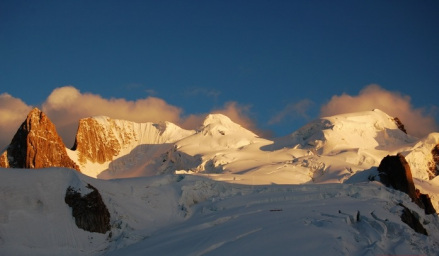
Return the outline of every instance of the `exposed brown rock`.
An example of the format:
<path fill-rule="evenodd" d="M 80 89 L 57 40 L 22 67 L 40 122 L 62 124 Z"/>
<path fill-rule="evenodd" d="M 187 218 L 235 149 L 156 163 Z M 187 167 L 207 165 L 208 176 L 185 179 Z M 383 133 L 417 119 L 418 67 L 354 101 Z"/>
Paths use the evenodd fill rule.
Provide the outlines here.
<path fill-rule="evenodd" d="M 93 191 L 88 194 L 82 196 L 80 192 L 76 191 L 73 187 L 68 187 L 66 191 L 65 197 L 65 201 L 72 209 L 72 215 L 75 219 L 75 224 L 80 228 L 92 232 L 105 233 L 110 230 L 110 214 L 99 192 L 96 188 L 89 184 L 86 186 Z"/>
<path fill-rule="evenodd" d="M 380 179 L 383 184 L 387 186 L 403 192 L 409 195 L 413 202 L 415 203 L 424 210 L 426 214 L 431 214 L 436 212 L 431 202 L 430 198 L 428 194 L 421 194 L 419 190 L 416 189 L 413 180 L 409 164 L 408 163 L 403 155 L 398 153 L 396 156 L 386 156 L 381 162 L 378 168 Z"/>
<path fill-rule="evenodd" d="M 78 152 L 80 162 L 84 163 L 88 160 L 95 162 L 102 163 L 113 160 L 113 157 L 117 155 L 120 151 L 121 147 L 112 129 L 105 129 L 99 122 L 92 118 L 86 118 L 80 120 L 73 149 Z"/>
<path fill-rule="evenodd" d="M 6 150 L 0 157 L 0 167 L 15 168 L 35 168 L 58 167 L 65 167 L 75 169 L 79 171 L 79 167 L 68 157 L 64 143 L 58 134 L 54 125 L 46 115 L 37 108 L 33 108 L 14 136 L 11 143 Z"/>

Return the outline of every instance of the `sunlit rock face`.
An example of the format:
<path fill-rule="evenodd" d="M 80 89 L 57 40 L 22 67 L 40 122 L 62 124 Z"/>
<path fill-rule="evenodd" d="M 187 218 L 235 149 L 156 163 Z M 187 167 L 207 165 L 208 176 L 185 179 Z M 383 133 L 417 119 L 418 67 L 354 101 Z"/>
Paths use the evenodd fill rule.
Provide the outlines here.
<path fill-rule="evenodd" d="M 78 165 L 68 157 L 64 143 L 58 134 L 54 125 L 44 113 L 37 108 L 34 108 L 28 115 L 26 119 L 19 128 L 8 147 L 0 157 L 0 167 L 13 168 L 35 168 L 58 167 L 65 167 L 74 169 L 79 171 Z"/>
<path fill-rule="evenodd" d="M 430 198 L 428 194 L 423 194 L 417 189 L 415 187 L 412 176 L 410 167 L 404 156 L 402 154 L 398 154 L 395 156 L 386 156 L 381 162 L 378 168 L 379 173 L 381 182 L 385 185 L 408 194 L 412 201 L 425 211 L 426 214 L 431 214 L 436 212 L 431 202 Z"/>
<path fill-rule="evenodd" d="M 84 163 L 88 160 L 102 164 L 102 163 L 113 160 L 113 157 L 119 153 L 121 146 L 114 133 L 112 129 L 107 129 L 99 123 L 96 119 L 92 118 L 86 118 L 80 120 L 78 130 L 76 136 L 75 143 L 73 149 L 78 152 L 79 160 L 80 163 Z"/>

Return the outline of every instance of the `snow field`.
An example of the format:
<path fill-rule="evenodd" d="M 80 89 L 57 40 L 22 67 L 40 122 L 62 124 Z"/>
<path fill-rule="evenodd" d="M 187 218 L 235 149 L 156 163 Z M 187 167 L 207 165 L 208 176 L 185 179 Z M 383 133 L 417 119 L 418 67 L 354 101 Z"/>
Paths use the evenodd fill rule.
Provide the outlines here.
<path fill-rule="evenodd" d="M 246 185 L 227 183 L 190 175 L 164 175 L 152 177 L 112 180 L 97 180 L 68 169 L 51 168 L 33 171 L 4 169 L 0 174 L 1 208 L 0 223 L 0 254 L 27 255 L 136 255 L 155 254 L 178 255 L 238 255 L 249 254 L 264 255 L 273 253 L 283 255 L 287 254 L 366 255 L 389 254 L 417 254 L 434 255 L 439 253 L 439 233 L 437 216 L 427 216 L 403 193 L 389 189 L 376 182 L 348 184 L 268 185 Z M 98 189 L 111 214 L 111 231 L 106 234 L 90 233 L 77 228 L 71 215 L 71 210 L 64 201 L 65 189 L 70 186 L 83 190 L 88 183 Z M 400 220 L 401 208 L 397 203 L 402 203 L 419 214 L 430 236 L 419 235 Z"/>

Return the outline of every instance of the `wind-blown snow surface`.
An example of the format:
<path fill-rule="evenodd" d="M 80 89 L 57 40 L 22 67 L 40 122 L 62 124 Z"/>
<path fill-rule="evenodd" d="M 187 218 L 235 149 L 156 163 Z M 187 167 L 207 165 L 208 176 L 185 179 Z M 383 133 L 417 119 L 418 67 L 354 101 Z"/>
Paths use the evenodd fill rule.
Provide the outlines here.
<path fill-rule="evenodd" d="M 211 255 L 362 255 L 395 254 L 437 255 L 439 251 L 439 223 L 436 216 L 427 216 L 404 194 L 387 188 L 376 182 L 368 182 L 351 184 L 263 185 L 252 186 L 226 183 L 190 175 L 163 175 L 154 177 L 114 180 L 97 180 L 68 169 L 51 168 L 38 170 L 4 169 L 0 171 L 0 255 Z M 111 215 L 111 231 L 104 234 L 86 232 L 76 227 L 69 207 L 64 201 L 65 190 L 70 186 L 84 190 L 88 183 L 98 189 Z M 420 215 L 429 236 L 418 234 L 400 220 L 401 208 L 398 203 L 402 203 Z"/>
<path fill-rule="evenodd" d="M 113 160 L 100 165 L 89 162 L 81 166 L 83 174 L 67 169 L 53 168 L 37 170 L 0 169 L 0 255 L 78 255 L 144 255 L 148 254 L 171 255 L 275 255 L 375 255 L 380 254 L 439 255 L 439 223 L 436 215 L 427 216 L 404 194 L 384 187 L 375 181 L 378 165 L 384 156 L 400 152 L 406 157 L 412 171 L 416 187 L 431 196 L 434 207 L 439 210 L 439 178 L 431 179 L 426 168 L 432 161 L 431 148 L 439 142 L 439 132 L 422 139 L 412 137 L 399 130 L 392 117 L 378 110 L 322 118 L 314 121 L 288 136 L 272 140 L 262 139 L 221 115 L 209 115 L 198 131 L 187 131 L 168 123 L 160 125 L 150 123 L 140 124 L 100 117 L 95 119 L 117 136 L 133 138 Z M 63 202 L 68 185 L 87 192 L 87 182 L 98 189 L 111 214 L 111 231 L 106 234 L 90 233 L 77 228 L 68 205 Z M 400 220 L 401 210 L 400 202 L 420 216 L 429 236 L 418 234 Z M 76 151 L 69 151 L 69 155 L 77 161 Z M 89 176 L 104 178 L 110 180 L 96 179 Z"/>

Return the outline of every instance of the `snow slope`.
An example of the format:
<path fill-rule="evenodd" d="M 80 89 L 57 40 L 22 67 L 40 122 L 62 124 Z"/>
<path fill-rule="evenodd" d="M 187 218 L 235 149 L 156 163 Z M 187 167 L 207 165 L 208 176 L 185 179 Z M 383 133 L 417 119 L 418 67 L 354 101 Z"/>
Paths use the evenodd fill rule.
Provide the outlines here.
<path fill-rule="evenodd" d="M 226 126 L 220 124 L 231 122 L 228 118 L 223 116 L 215 117 L 221 120 L 216 122 L 219 129 L 211 124 L 203 126 L 200 132 L 178 141 L 173 151 L 168 152 L 168 164 L 166 168 L 170 171 L 178 169 L 177 173 L 193 173 L 199 175 L 209 176 L 210 178 L 244 184 L 300 184 L 309 182 L 322 183 L 344 182 L 358 171 L 368 170 L 378 166 L 384 156 L 401 152 L 409 151 L 418 140 L 399 130 L 393 118 L 379 110 L 339 115 L 317 119 L 288 136 L 271 140 L 258 138 L 252 133 L 235 124 Z M 185 164 L 175 164 L 181 162 Z"/>
<path fill-rule="evenodd" d="M 364 182 L 352 184 L 258 185 L 253 186 L 221 182 L 191 175 L 164 175 L 131 179 L 109 180 L 97 180 L 68 169 L 51 168 L 38 170 L 0 169 L 0 255 L 225 255 L 376 255 L 380 254 L 435 255 L 439 254 L 439 224 L 436 216 L 426 216 L 405 194 L 386 188 L 375 182 Z M 105 234 L 91 233 L 77 228 L 71 215 L 71 210 L 64 201 L 65 190 L 71 186 L 86 192 L 87 182 L 98 189 L 111 215 L 111 231 Z M 419 214 L 430 236 L 418 234 L 400 220 L 401 209 L 400 202 Z"/>
<path fill-rule="evenodd" d="M 430 180 L 432 175 L 431 173 L 424 171 L 429 169 L 429 166 L 433 160 L 431 152 L 434 146 L 439 145 L 439 133 L 430 133 L 427 137 L 420 140 L 408 151 L 404 153 L 407 160 L 410 164 L 412 171 L 414 177 L 424 180 Z"/>

